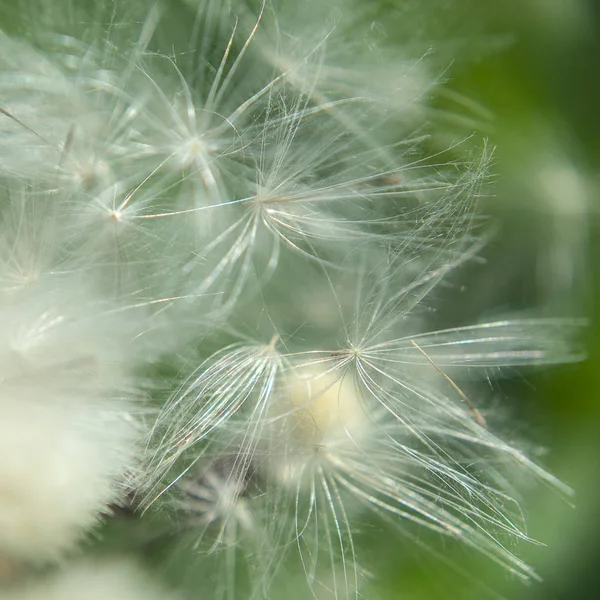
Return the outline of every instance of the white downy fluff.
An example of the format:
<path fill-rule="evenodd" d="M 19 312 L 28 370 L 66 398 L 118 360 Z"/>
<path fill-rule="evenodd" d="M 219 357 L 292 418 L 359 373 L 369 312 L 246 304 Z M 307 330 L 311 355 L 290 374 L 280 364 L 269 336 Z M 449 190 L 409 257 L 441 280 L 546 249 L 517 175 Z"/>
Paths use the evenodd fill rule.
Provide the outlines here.
<path fill-rule="evenodd" d="M 581 360 L 571 341 L 582 325 L 578 320 L 519 318 L 452 327 L 431 317 L 456 270 L 475 260 L 489 234 L 477 206 L 484 194 L 492 155 L 486 145 L 465 153 L 466 139 L 445 140 L 423 124 L 429 92 L 439 78 L 427 52 L 377 41 L 380 29 L 355 0 L 297 3 L 262 0 L 190 0 L 189 27 L 168 38 L 176 5 L 106 2 L 93 9 L 58 2 L 44 19 L 30 19 L 26 40 L 0 32 L 0 183 L 8 191 L 0 206 L 0 564 L 39 563 L 63 557 L 129 490 L 144 508 L 176 513 L 177 537 L 194 539 L 180 563 L 195 563 L 206 599 L 278 598 L 272 591 L 295 561 L 313 597 L 358 598 L 364 571 L 357 542 L 365 514 L 415 539 L 414 525 L 467 544 L 526 581 L 538 575 L 514 553 L 507 541 L 529 540 L 515 487 L 520 478 L 535 478 L 567 494 L 568 488 L 488 428 L 474 382 L 491 380 L 516 367 Z M 86 564 L 10 593 L 9 600 L 159 597 L 130 566 L 114 569 Z M 146 436 L 138 398 L 145 388 L 134 370 L 159 354 L 165 359 L 146 371 L 152 385 L 171 391 L 155 395 L 157 413 Z"/>
<path fill-rule="evenodd" d="M 0 555 L 16 561 L 42 561 L 56 558 L 71 547 L 85 531 L 93 526 L 110 503 L 119 502 L 123 493 L 126 474 L 135 465 L 136 441 L 142 431 L 133 416 L 135 404 L 130 397 L 126 358 L 128 329 L 120 316 L 112 313 L 110 323 L 95 312 L 99 308 L 82 294 L 64 284 L 64 294 L 37 288 L 5 298 L 0 307 L 0 327 L 3 333 L 0 343 L 0 504 Z"/>
<path fill-rule="evenodd" d="M 64 571 L 33 581 L 9 591 L 4 592 L 0 597 L 5 600 L 174 600 L 178 597 L 153 581 L 145 570 L 131 560 L 100 561 L 84 560 L 68 566 Z"/>

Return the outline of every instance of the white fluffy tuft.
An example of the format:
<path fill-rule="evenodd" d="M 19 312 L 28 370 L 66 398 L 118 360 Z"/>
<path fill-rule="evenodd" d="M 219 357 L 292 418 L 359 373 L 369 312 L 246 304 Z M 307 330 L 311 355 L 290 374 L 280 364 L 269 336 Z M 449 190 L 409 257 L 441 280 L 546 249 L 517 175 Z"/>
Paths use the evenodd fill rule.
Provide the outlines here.
<path fill-rule="evenodd" d="M 84 308 L 55 292 L 49 294 L 36 288 L 34 294 L 10 296 L 0 307 L 0 323 L 3 333 L 0 345 L 0 553 L 18 561 L 42 561 L 56 558 L 71 547 L 108 509 L 108 504 L 119 502 L 124 492 L 127 473 L 136 465 L 136 441 L 142 431 L 134 416 L 136 409 L 132 397 L 125 353 L 127 336 L 110 340 L 107 336 L 120 319 L 111 314 L 110 324 L 96 314 L 91 319 Z M 72 293 L 73 297 L 93 308 L 92 302 Z M 121 323 L 121 333 L 128 331 Z"/>
<path fill-rule="evenodd" d="M 2 595 L 3 600 L 106 600 L 110 598 L 121 600 L 175 600 L 178 596 L 156 583 L 149 577 L 148 573 L 132 560 L 97 561 L 87 560 L 70 565 L 63 571 L 28 583 L 19 588 L 9 591 Z"/>

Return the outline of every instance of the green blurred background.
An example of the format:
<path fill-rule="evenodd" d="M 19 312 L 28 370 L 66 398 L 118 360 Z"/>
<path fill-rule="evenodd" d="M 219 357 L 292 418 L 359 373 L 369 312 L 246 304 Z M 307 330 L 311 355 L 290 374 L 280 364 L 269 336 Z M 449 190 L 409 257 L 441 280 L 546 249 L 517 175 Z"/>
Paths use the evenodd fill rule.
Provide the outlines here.
<path fill-rule="evenodd" d="M 433 35 L 430 43 L 457 56 L 439 106 L 439 118 L 487 136 L 496 147 L 494 198 L 487 199 L 485 211 L 497 215 L 503 223 L 500 233 L 485 252 L 489 262 L 478 281 L 469 281 L 463 311 L 505 302 L 512 306 L 538 306 L 548 315 L 586 315 L 591 321 L 585 341 L 589 356 L 586 362 L 532 374 L 512 387 L 514 423 L 529 438 L 548 449 L 540 461 L 577 491 L 572 505 L 545 489 L 532 489 L 525 498 L 530 536 L 547 544 L 543 547 L 519 545 L 517 552 L 537 568 L 544 581 L 526 586 L 461 548 L 436 546 L 452 564 L 420 551 L 412 552 L 409 541 L 402 548 L 391 540 L 376 550 L 388 573 L 376 590 L 381 598 L 431 599 L 500 597 L 518 600 L 575 600 L 600 598 L 600 328 L 597 317 L 600 312 L 600 117 L 600 3 L 590 0 L 489 0 L 478 2 L 432 2 L 432 22 L 424 24 L 424 36 Z M 401 21 L 407 3 L 389 0 L 380 14 L 385 23 L 385 12 Z M 502 386 L 507 401 L 509 387 Z"/>

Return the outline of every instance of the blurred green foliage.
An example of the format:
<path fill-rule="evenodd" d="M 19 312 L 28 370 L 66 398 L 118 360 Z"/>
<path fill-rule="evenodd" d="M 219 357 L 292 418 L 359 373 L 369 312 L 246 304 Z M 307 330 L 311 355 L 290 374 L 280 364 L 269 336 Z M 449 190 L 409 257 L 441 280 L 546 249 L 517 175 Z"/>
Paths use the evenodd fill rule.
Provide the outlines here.
<path fill-rule="evenodd" d="M 503 220 L 502 232 L 487 251 L 490 259 L 488 279 L 497 295 L 499 280 L 504 284 L 504 294 L 514 306 L 534 302 L 557 314 L 587 315 L 591 320 L 587 336 L 588 360 L 580 364 L 526 376 L 526 382 L 515 389 L 520 405 L 513 415 L 522 414 L 528 422 L 527 436 L 537 439 L 548 451 L 541 459 L 546 466 L 575 489 L 574 506 L 543 489 L 534 490 L 525 498 L 530 536 L 547 546 L 520 546 L 515 550 L 538 569 L 544 581 L 526 586 L 461 548 L 435 546 L 444 559 L 418 550 L 411 552 L 411 542 L 401 549 L 391 541 L 377 549 L 387 565 L 387 581 L 376 588 L 381 598 L 423 600 L 438 598 L 473 599 L 496 596 L 513 600 L 575 600 L 600 597 L 600 523 L 597 517 L 600 500 L 600 284 L 600 118 L 600 6 L 592 0 L 508 0 L 504 2 L 441 2 L 448 11 L 459 9 L 443 30 L 444 40 L 464 39 L 465 50 L 452 67 L 447 97 L 459 99 L 461 104 L 442 103 L 445 122 L 463 125 L 468 117 L 481 135 L 488 136 L 496 147 L 494 199 L 485 206 Z M 557 232 L 567 238 L 563 258 L 572 268 L 572 279 L 561 286 L 550 262 L 532 284 L 532 274 L 539 265 L 539 256 L 553 252 L 553 234 Z M 561 165 L 578 182 L 560 189 L 552 178 Z M 548 193 L 555 196 L 553 206 L 561 213 L 553 229 L 548 226 L 550 207 L 544 200 Z M 384 10 L 402 12 L 404 4 L 401 0 L 388 0 Z M 471 55 L 478 46 L 467 40 L 486 40 L 487 52 Z M 539 165 L 547 160 L 548 181 Z M 588 211 L 580 214 L 582 199 Z M 498 273 L 497 263 L 507 272 Z"/>

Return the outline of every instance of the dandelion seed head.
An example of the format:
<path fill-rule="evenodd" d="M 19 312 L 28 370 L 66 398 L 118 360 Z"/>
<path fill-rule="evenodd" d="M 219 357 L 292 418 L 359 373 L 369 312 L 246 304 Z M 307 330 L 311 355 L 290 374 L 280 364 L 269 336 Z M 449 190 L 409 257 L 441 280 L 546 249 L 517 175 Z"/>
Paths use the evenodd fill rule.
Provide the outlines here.
<path fill-rule="evenodd" d="M 0 32 L 0 174 L 10 192 L 0 202 L 0 445 L 0 555 L 22 563 L 59 560 L 128 494 L 144 521 L 151 507 L 160 513 L 206 569 L 214 598 L 271 597 L 274 576 L 296 560 L 313 597 L 359 598 L 362 572 L 358 533 L 367 519 L 417 540 L 422 527 L 478 551 L 524 580 L 537 575 L 508 545 L 528 537 L 516 482 L 525 476 L 568 494 L 568 488 L 514 444 L 501 439 L 483 417 L 487 407 L 478 382 L 508 375 L 517 368 L 581 360 L 574 339 L 583 323 L 570 319 L 537 319 L 521 315 L 440 328 L 431 324 L 455 271 L 476 262 L 490 234 L 479 212 L 492 153 L 486 144 L 464 157 L 475 141 L 467 136 L 450 144 L 423 125 L 428 95 L 440 76 L 432 75 L 427 53 L 408 42 L 397 48 L 377 24 L 364 28 L 366 9 L 351 0 L 330 3 L 248 2 L 206 0 L 163 11 L 159 1 L 133 35 L 135 2 L 69 8 L 66 24 L 55 6 L 46 19 L 58 33 L 17 40 Z M 175 29 L 172 13 L 192 15 L 194 19 Z M 191 40 L 174 39 L 187 27 Z M 566 188 L 568 175 L 555 178 Z"/>
<path fill-rule="evenodd" d="M 181 166 L 200 165 L 207 162 L 207 158 L 210 154 L 212 150 L 201 137 L 193 137 L 176 150 Z"/>

